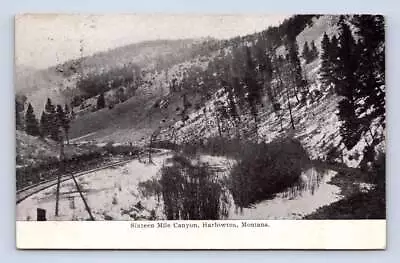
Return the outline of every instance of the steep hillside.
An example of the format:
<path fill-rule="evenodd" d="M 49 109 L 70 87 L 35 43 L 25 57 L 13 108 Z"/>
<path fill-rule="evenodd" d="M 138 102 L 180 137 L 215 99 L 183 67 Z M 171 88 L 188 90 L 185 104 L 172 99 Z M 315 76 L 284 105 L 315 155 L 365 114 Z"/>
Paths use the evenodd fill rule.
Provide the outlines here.
<path fill-rule="evenodd" d="M 52 98 L 55 103 L 65 104 L 66 100 L 62 92 L 73 86 L 76 81 L 74 78 L 66 79 L 58 72 L 53 69 L 43 70 L 38 70 L 31 68 L 27 68 L 23 66 L 15 65 L 15 90 L 17 94 L 26 96 L 37 114 L 41 113 L 42 110 L 48 97 Z"/>
<path fill-rule="evenodd" d="M 123 102 L 116 105 L 111 109 L 107 108 L 94 112 L 88 112 L 76 118 L 73 122 L 71 128 L 71 137 L 80 137 L 86 134 L 92 134 L 87 136 L 83 140 L 90 140 L 95 139 L 100 142 L 109 141 L 121 142 L 136 141 L 143 139 L 147 140 L 149 134 L 164 121 L 164 125 L 168 123 L 172 123 L 179 119 L 176 108 L 183 108 L 179 94 L 170 94 L 170 86 L 174 81 L 174 85 L 178 85 L 186 73 L 193 68 L 204 70 L 208 65 L 210 57 L 198 57 L 188 61 L 174 65 L 167 70 L 153 73 L 147 73 L 143 79 L 145 84 L 141 85 L 136 91 L 134 96 Z M 84 102 L 90 107 L 95 107 L 95 101 L 91 99 L 91 102 Z"/>
<path fill-rule="evenodd" d="M 212 39 L 183 39 L 181 40 L 159 40 L 142 42 L 125 46 L 102 52 L 97 53 L 91 56 L 84 57 L 78 60 L 71 60 L 55 67 L 62 72 L 64 76 L 68 76 L 74 74 L 76 70 L 82 67 L 84 71 L 84 74 L 95 71 L 107 71 L 113 68 L 123 66 L 131 63 L 136 64 L 141 67 L 152 68 L 159 70 L 166 68 L 180 62 L 191 59 L 192 57 L 210 51 L 205 49 L 202 43 L 205 42 L 213 43 L 216 41 Z"/>
<path fill-rule="evenodd" d="M 169 93 L 170 81 L 179 75 L 178 82 L 182 79 L 182 75 L 192 67 L 206 67 L 217 55 L 228 54 L 232 51 L 232 46 L 225 43 L 223 48 L 219 51 L 203 57 L 173 66 L 167 72 L 163 71 L 159 74 L 148 74 L 144 79 L 153 81 L 153 85 L 139 87 L 135 96 L 111 110 L 107 109 L 85 115 L 76 120 L 72 128 L 73 137 L 79 137 L 89 134 L 84 140 L 95 139 L 101 141 L 108 140 L 125 142 L 129 140 L 137 141 L 138 138 L 147 140 L 150 133 L 160 126 L 165 128 L 160 138 L 168 140 L 175 132 L 180 141 L 195 140 L 200 137 L 207 131 L 207 136 L 217 136 L 217 127 L 213 105 L 215 100 L 220 98 L 224 91 L 220 90 L 214 94 L 214 100 L 207 101 L 205 106 L 197 110 L 193 108 L 189 110 L 188 120 L 183 124 L 176 112 L 176 108 L 182 108 L 181 95 Z M 313 19 L 313 24 L 305 28 L 297 37 L 298 46 L 302 47 L 305 41 L 314 40 L 319 50 L 321 40 L 324 33 L 334 34 L 337 17 L 323 16 Z M 261 115 L 260 134 L 265 140 L 269 141 L 285 133 L 280 129 L 280 124 L 270 107 Z M 317 74 L 320 63 L 319 58 L 313 62 L 306 65 L 303 60 L 303 66 L 308 79 L 312 84 L 311 91 L 320 89 L 317 81 Z M 334 115 L 337 100 L 331 92 L 320 100 L 318 105 L 322 109 L 328 107 L 332 116 L 327 118 L 321 117 L 327 121 L 335 122 Z M 296 107 L 294 111 L 295 119 L 303 119 L 304 111 L 303 107 Z M 169 107 L 156 109 L 152 106 L 158 101 L 168 102 Z M 310 115 L 310 123 L 312 120 L 311 109 L 315 110 L 311 104 L 306 110 Z M 287 120 L 288 116 L 283 116 L 283 125 L 288 125 Z M 308 127 L 309 122 L 305 121 L 303 128 Z M 337 134 L 337 127 L 330 132 Z M 199 90 L 202 81 L 199 81 L 197 86 Z M 243 41 L 247 44 L 248 38 L 244 37 Z M 306 138 L 309 133 L 301 135 Z M 316 133 L 313 129 L 307 131 Z M 208 114 L 204 115 L 205 109 Z"/>
<path fill-rule="evenodd" d="M 16 150 L 17 154 L 16 158 L 17 168 L 21 166 L 29 166 L 56 160 L 59 158 L 60 149 L 60 145 L 56 142 L 52 140 L 48 139 L 42 139 L 29 135 L 24 132 L 16 130 Z M 67 158 L 73 155 L 78 155 L 89 151 L 89 149 L 85 149 L 71 144 L 65 146 L 65 154 Z"/>
<path fill-rule="evenodd" d="M 164 40 L 144 42 L 130 45 L 99 53 L 90 56 L 75 60 L 68 61 L 62 64 L 42 70 L 37 70 L 20 65 L 16 65 L 15 72 L 16 85 L 15 86 L 17 93 L 26 95 L 37 113 L 41 112 L 48 96 L 57 104 L 61 104 L 70 103 L 74 97 L 83 93 L 82 91 L 76 88 L 78 80 L 91 74 L 102 74 L 114 69 L 122 68 L 128 65 L 135 65 L 145 71 L 160 71 L 178 63 L 189 60 L 193 57 L 201 54 L 208 53 L 216 42 L 211 39 L 202 39 L 198 40 L 188 39 L 183 40 Z M 204 41 L 209 44 L 203 46 Z"/>
<path fill-rule="evenodd" d="M 337 115 L 338 111 L 338 102 L 342 99 L 335 94 L 333 87 L 323 87 L 319 79 L 320 57 L 308 64 L 302 59 L 302 67 L 306 77 L 310 84 L 309 89 L 310 94 L 305 102 L 298 103 L 294 95 L 290 100 L 295 129 L 291 127 L 290 117 L 285 92 L 282 93 L 277 102 L 283 106 L 278 113 L 274 109 L 272 104 L 268 102 L 268 95 L 263 99 L 268 103 L 259 112 L 258 140 L 270 142 L 276 139 L 289 136 L 299 139 L 308 152 L 311 158 L 332 161 L 343 162 L 352 167 L 357 167 L 363 159 L 365 147 L 373 144 L 370 135 L 364 135 L 351 150 L 347 150 L 342 143 L 342 137 L 339 131 L 341 123 Z M 224 89 L 220 89 L 202 108 L 189 114 L 189 119 L 185 122 L 179 121 L 171 127 L 164 128 L 159 140 L 169 140 L 173 137 L 176 143 L 187 143 L 191 141 L 201 141 L 205 138 L 222 136 L 227 137 L 235 137 L 235 124 L 230 120 L 219 120 L 219 114 L 216 110 L 216 102 L 222 102 L 228 106 L 228 94 Z M 305 28 L 296 38 L 299 48 L 303 45 L 305 41 L 318 43 L 317 48 L 321 52 L 321 42 L 324 32 L 331 36 L 337 34 L 336 24 L 338 20 L 338 16 L 323 16 L 313 20 L 313 24 Z M 244 137 L 255 137 L 250 128 L 255 126 L 250 114 L 242 116 L 243 125 L 241 129 Z M 374 137 L 383 138 L 383 129 L 376 121 L 371 127 Z M 384 141 L 380 141 L 375 147 L 375 151 L 381 151 L 384 147 Z M 277 52 L 280 52 L 281 47 L 277 47 Z M 302 97 L 299 92 L 298 97 Z"/>
<path fill-rule="evenodd" d="M 207 106 L 200 109 L 197 105 L 197 112 L 193 107 L 189 109 L 189 115 L 188 126 L 183 125 L 179 115 L 180 111 L 183 107 L 182 93 L 173 93 L 169 91 L 173 80 L 179 86 L 184 76 L 198 74 L 189 71 L 200 67 L 201 71 L 208 70 L 210 75 L 216 75 L 219 70 L 218 66 L 209 64 L 218 58 L 223 60 L 226 55 L 232 54 L 232 50 L 239 45 L 251 45 L 256 39 L 252 34 L 238 39 L 236 38 L 216 44 L 212 41 L 205 42 L 203 50 L 208 51 L 202 56 L 198 55 L 191 59 L 174 65 L 174 60 L 168 60 L 171 66 L 164 70 L 153 72 L 149 72 L 142 77 L 145 84 L 138 87 L 134 96 L 126 101 L 117 105 L 112 109 L 105 109 L 94 112 L 87 112 L 74 121 L 71 130 L 72 137 L 80 137 L 85 136 L 84 140 L 108 141 L 106 140 L 125 142 L 129 140 L 137 141 L 138 137 L 147 142 L 149 134 L 158 127 L 181 127 L 190 130 L 192 117 L 201 122 L 199 117 L 205 108 L 212 108 L 213 101 L 206 102 Z M 298 35 L 297 40 L 299 46 L 312 39 L 319 43 L 323 33 L 330 30 L 330 24 L 334 24 L 334 21 L 328 22 L 336 17 L 324 16 L 319 18 L 314 18 L 312 25 L 308 26 Z M 192 104 L 200 104 L 195 94 L 200 93 L 205 79 L 194 80 L 194 87 L 187 94 L 190 98 Z M 304 67 L 312 66 L 310 70 L 305 70 L 309 79 L 315 79 L 320 61 L 318 60 Z M 90 99 L 83 103 L 88 109 L 96 109 L 96 99 Z M 212 94 L 219 89 L 213 82 L 207 88 Z M 150 65 L 154 65 L 154 60 L 149 60 Z M 215 96 L 222 95 L 220 89 Z M 220 48 L 215 52 L 214 45 Z M 210 109 L 210 117 L 214 114 Z M 116 50 L 122 52 L 125 48 Z M 277 47 L 278 54 L 281 47 Z M 199 130 L 204 131 L 204 127 Z"/>
<path fill-rule="evenodd" d="M 255 56 L 262 56 L 266 48 L 274 51 L 277 57 L 286 55 L 287 39 L 294 36 L 301 55 L 304 42 L 313 42 L 321 55 L 321 41 L 325 33 L 330 37 L 337 34 L 339 16 L 299 16 L 284 22 L 278 30 L 274 27 L 263 32 L 223 41 L 208 40 L 201 42 L 189 40 L 148 42 L 137 44 L 98 54 L 82 59 L 81 63 L 87 72 L 106 70 L 128 63 L 136 63 L 146 69 L 142 71 L 141 82 L 135 89 L 134 94 L 126 100 L 115 104 L 111 101 L 116 89 L 105 92 L 106 108 L 97 110 L 96 105 L 97 96 L 87 99 L 76 109 L 77 117 L 71 124 L 70 135 L 77 141 L 95 141 L 105 143 L 109 141 L 124 143 L 133 142 L 139 144 L 147 144 L 151 133 L 161 129 L 158 140 L 185 143 L 211 137 L 221 136 L 231 138 L 236 136 L 238 127 L 232 119 L 222 118 L 218 108 L 219 103 L 228 107 L 229 103 L 227 84 L 219 81 L 229 71 L 235 77 L 246 79 L 243 67 L 246 55 L 239 52 L 249 46 Z M 297 89 L 288 101 L 285 93 L 293 92 L 280 84 L 275 72 L 271 82 L 274 90 L 274 99 L 265 89 L 262 98 L 262 105 L 258 109 L 257 133 L 254 133 L 254 122 L 248 106 L 239 108 L 241 123 L 240 135 L 250 139 L 268 142 L 287 136 L 299 139 L 312 157 L 332 161 L 342 161 L 351 166 L 357 166 L 363 158 L 365 145 L 372 143 L 368 136 L 363 137 L 356 146 L 349 151 L 343 145 L 339 130 L 341 125 L 337 115 L 337 105 L 341 99 L 335 92 L 332 86 L 322 85 L 319 74 L 322 59 L 318 56 L 309 63 L 300 57 L 302 72 L 307 83 L 307 96 Z M 71 70 L 78 61 L 71 61 L 58 66 L 59 75 L 71 80 L 74 75 Z M 383 130 L 376 124 L 371 127 L 377 137 L 381 137 Z M 236 65 L 227 70 L 234 56 L 237 60 Z M 380 142 L 375 148 L 382 148 L 384 142 Z M 279 104 L 279 110 L 275 110 L 275 104 Z"/>

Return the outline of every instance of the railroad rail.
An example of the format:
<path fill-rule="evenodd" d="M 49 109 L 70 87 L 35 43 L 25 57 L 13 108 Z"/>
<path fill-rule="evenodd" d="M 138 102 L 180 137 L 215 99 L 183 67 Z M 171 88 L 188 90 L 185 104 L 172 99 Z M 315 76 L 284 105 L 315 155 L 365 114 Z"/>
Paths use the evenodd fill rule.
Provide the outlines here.
<path fill-rule="evenodd" d="M 27 198 L 37 193 L 53 186 L 57 185 L 57 178 L 56 178 L 38 183 L 37 184 L 26 187 L 17 191 L 16 196 L 16 204 L 20 203 L 21 202 Z M 75 178 L 83 176 L 94 172 L 112 167 L 119 166 L 127 163 L 135 159 L 127 159 L 129 160 L 125 160 L 116 162 L 106 165 L 92 169 L 86 171 L 73 174 Z M 71 173 L 69 173 L 61 175 L 60 179 L 60 183 L 70 180 L 73 180 L 71 176 Z"/>

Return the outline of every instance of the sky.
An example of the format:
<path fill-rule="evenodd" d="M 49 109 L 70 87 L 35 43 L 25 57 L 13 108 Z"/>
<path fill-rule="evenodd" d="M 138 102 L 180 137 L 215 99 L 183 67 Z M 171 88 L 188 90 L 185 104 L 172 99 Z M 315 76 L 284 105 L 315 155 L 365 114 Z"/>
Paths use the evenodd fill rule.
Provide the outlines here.
<path fill-rule="evenodd" d="M 78 58 L 81 54 L 80 49 L 83 45 L 82 55 L 86 56 L 97 52 L 147 40 L 164 39 L 173 39 L 211 37 L 222 39 L 259 32 L 272 25 L 277 25 L 289 15 L 200 15 L 196 14 L 186 15 L 146 14 L 91 15 L 65 14 L 25 14 L 15 17 L 15 56 L 16 64 L 36 68 L 46 68 L 66 61 L 70 59 Z"/>

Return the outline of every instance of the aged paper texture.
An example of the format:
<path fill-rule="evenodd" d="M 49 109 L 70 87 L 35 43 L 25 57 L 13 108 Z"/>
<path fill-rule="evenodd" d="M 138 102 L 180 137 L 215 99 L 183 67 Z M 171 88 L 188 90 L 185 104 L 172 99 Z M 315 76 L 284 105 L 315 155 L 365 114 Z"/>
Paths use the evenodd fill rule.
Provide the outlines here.
<path fill-rule="evenodd" d="M 15 18 L 16 217 L 16 247 L 23 249 L 342 249 L 384 249 L 386 245 L 385 134 L 385 21 L 383 16 L 366 14 L 324 15 L 277 15 L 121 14 L 117 15 L 41 14 L 19 14 Z"/>

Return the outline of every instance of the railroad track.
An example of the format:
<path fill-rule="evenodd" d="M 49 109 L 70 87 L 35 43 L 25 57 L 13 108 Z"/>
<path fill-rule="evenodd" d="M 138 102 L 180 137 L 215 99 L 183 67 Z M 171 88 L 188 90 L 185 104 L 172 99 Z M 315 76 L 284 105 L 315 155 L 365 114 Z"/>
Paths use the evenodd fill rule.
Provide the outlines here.
<path fill-rule="evenodd" d="M 53 186 L 57 184 L 57 178 L 47 180 L 34 185 L 29 186 L 19 190 L 17 190 L 16 195 L 16 204 L 20 203 L 27 198 L 37 193 Z M 106 165 L 85 171 L 73 174 L 75 178 L 83 176 L 88 174 L 94 172 L 116 166 L 122 165 L 136 159 L 136 156 L 132 156 L 133 158 L 126 160 L 116 162 Z M 73 180 L 71 174 L 65 174 L 60 177 L 60 183 L 70 180 Z M 160 151 L 153 156 L 158 156 L 169 153 L 169 150 L 162 149 L 156 148 L 152 149 Z M 146 158 L 145 156 L 141 158 Z"/>
<path fill-rule="evenodd" d="M 57 178 L 54 178 L 37 184 L 26 187 L 17 191 L 16 196 L 16 204 L 17 204 L 29 197 L 37 193 L 53 186 L 57 184 Z M 75 178 L 83 176 L 91 173 L 94 172 L 116 166 L 122 165 L 131 161 L 135 159 L 127 159 L 129 160 L 125 160 L 116 162 L 106 165 L 85 171 L 74 174 Z M 72 180 L 71 174 L 65 174 L 60 177 L 60 183 L 65 181 Z"/>

